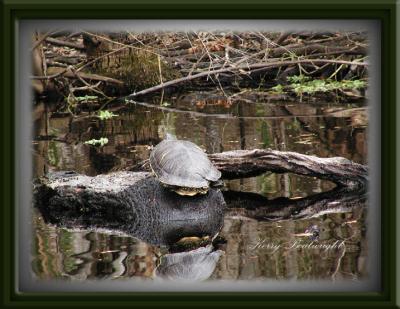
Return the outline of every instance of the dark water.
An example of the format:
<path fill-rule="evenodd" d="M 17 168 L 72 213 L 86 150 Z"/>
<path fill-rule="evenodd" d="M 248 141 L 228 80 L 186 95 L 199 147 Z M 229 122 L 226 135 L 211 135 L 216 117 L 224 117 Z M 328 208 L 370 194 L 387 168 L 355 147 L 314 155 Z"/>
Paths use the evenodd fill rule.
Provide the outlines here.
<path fill-rule="evenodd" d="M 109 109 L 119 116 L 104 121 L 87 112 L 73 117 L 69 113 L 36 112 L 35 117 L 35 131 L 33 145 L 34 176 L 40 176 L 50 171 L 71 170 L 91 176 L 131 168 L 147 159 L 153 145 L 157 144 L 165 132 L 176 134 L 178 138 L 192 141 L 210 153 L 239 149 L 269 148 L 325 157 L 341 156 L 362 164 L 367 164 L 367 111 L 364 104 L 279 102 L 231 102 L 218 98 L 205 100 L 203 94 L 194 93 L 174 98 L 165 99 L 161 105 L 158 98 L 146 103 L 110 105 Z M 251 216 L 249 209 L 231 206 L 226 211 L 220 236 L 223 241 L 219 244 L 220 254 L 208 263 L 210 279 L 312 279 L 339 279 L 358 280 L 368 275 L 366 264 L 367 260 L 365 212 L 364 203 L 358 203 L 355 207 L 321 213 L 295 220 L 269 220 L 264 216 Z M 149 244 L 127 235 L 98 230 L 94 231 L 64 229 L 46 223 L 37 211 L 33 217 L 35 232 L 32 269 L 39 278 L 73 278 L 81 280 L 92 278 L 102 278 L 153 277 L 160 262 L 160 257 L 168 253 L 167 248 Z M 281 197 L 285 197 L 296 200 L 331 190 L 335 187 L 332 183 L 312 178 L 286 174 L 267 173 L 256 177 L 226 181 L 224 190 L 255 193 L 270 200 Z M 89 139 L 107 137 L 109 142 L 104 147 L 93 147 L 83 143 Z"/>

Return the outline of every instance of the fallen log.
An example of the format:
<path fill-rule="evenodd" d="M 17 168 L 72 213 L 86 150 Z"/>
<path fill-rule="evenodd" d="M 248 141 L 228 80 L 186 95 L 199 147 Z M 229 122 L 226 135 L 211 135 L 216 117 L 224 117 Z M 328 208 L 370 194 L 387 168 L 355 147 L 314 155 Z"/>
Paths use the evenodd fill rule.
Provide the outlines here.
<path fill-rule="evenodd" d="M 267 171 L 278 173 L 291 173 L 318 178 L 331 181 L 339 186 L 343 186 L 352 189 L 365 187 L 368 180 L 368 170 L 366 166 L 351 161 L 342 157 L 338 157 L 324 158 L 292 152 L 285 152 L 268 149 L 257 149 L 253 150 L 238 150 L 208 155 L 210 159 L 214 164 L 222 173 L 224 178 L 239 178 L 257 175 Z"/>

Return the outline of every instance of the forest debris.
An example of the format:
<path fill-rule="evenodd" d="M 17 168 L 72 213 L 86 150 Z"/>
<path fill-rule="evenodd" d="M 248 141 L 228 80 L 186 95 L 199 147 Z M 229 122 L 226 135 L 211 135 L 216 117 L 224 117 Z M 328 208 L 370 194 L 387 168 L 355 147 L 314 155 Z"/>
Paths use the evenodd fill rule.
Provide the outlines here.
<path fill-rule="evenodd" d="M 65 46 L 74 50 L 75 59 L 59 58 L 48 63 L 61 67 L 70 64 L 79 72 L 83 69 L 89 70 L 89 72 L 119 80 L 124 83 L 124 87 L 119 87 L 118 92 L 122 94 L 131 92 L 130 98 L 152 93 L 173 86 L 178 86 L 189 81 L 194 85 L 217 87 L 221 90 L 227 85 L 249 86 L 259 88 L 269 81 L 285 81 L 288 76 L 305 73 L 316 79 L 325 79 L 334 75 L 337 80 L 363 79 L 365 73 L 368 39 L 365 32 L 331 32 L 327 33 L 305 32 L 223 32 L 219 31 L 207 32 L 168 32 L 134 33 L 127 31 L 115 33 L 94 33 L 82 31 L 77 34 L 82 37 L 71 43 L 71 34 L 65 31 L 65 36 L 54 37 L 54 32 L 43 33 L 34 45 L 46 42 L 44 46 L 46 55 L 49 59 L 64 56 L 64 48 L 54 49 L 50 45 Z M 106 90 L 116 94 L 111 81 Z M 51 76 L 51 79 L 61 78 L 63 74 Z M 346 92 L 356 99 L 361 96 Z M 58 83 L 58 87 L 63 87 L 62 83 Z"/>

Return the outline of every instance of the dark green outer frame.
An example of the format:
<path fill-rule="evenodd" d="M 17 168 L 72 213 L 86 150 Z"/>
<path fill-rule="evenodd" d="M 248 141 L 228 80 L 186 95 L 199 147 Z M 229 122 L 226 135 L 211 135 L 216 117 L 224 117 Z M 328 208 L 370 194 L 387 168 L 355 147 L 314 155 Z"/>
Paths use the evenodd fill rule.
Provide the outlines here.
<path fill-rule="evenodd" d="M 399 308 L 399 297 L 396 293 L 396 162 L 396 72 L 396 8 L 395 1 L 342 0 L 332 1 L 300 0 L 258 1 L 250 0 L 210 1 L 149 0 L 131 3 L 127 0 L 115 0 L 110 3 L 106 0 L 22 0 L 2 1 L 0 9 L 2 30 L 0 32 L 2 45 L 1 54 L 2 68 L 1 92 L 3 99 L 1 103 L 2 145 L 1 157 L 2 167 L 2 242 L 0 295 L 2 307 L 31 307 L 116 306 L 157 307 L 208 306 L 212 304 L 222 307 L 319 307 L 323 306 L 333 308 L 342 307 Z M 290 293 L 256 292 L 252 293 L 200 292 L 180 292 L 82 293 L 28 293 L 18 294 L 14 289 L 15 283 L 14 272 L 16 265 L 14 233 L 15 229 L 14 168 L 15 136 L 14 99 L 16 25 L 19 19 L 113 19 L 269 19 L 377 19 L 381 21 L 382 28 L 381 99 L 381 156 L 382 254 L 382 293 L 318 293 L 308 292 Z"/>

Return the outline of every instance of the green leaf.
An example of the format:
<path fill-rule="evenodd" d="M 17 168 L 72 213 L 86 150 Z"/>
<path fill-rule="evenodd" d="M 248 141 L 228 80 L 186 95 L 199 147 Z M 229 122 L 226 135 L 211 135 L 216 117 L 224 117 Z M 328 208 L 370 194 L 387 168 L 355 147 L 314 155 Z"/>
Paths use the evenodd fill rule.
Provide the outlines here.
<path fill-rule="evenodd" d="M 283 93 L 284 87 L 280 84 L 277 85 L 271 88 L 272 91 L 279 94 Z"/>
<path fill-rule="evenodd" d="M 108 138 L 104 137 L 101 137 L 101 138 L 97 140 L 98 139 L 94 139 L 87 141 L 85 141 L 84 144 L 86 144 L 94 146 L 99 146 L 101 147 L 107 144 L 108 142 Z"/>
<path fill-rule="evenodd" d="M 111 112 L 107 110 L 104 111 L 99 111 L 99 114 L 97 116 L 102 120 L 111 119 L 113 117 L 119 116 L 115 114 L 114 114 Z"/>

